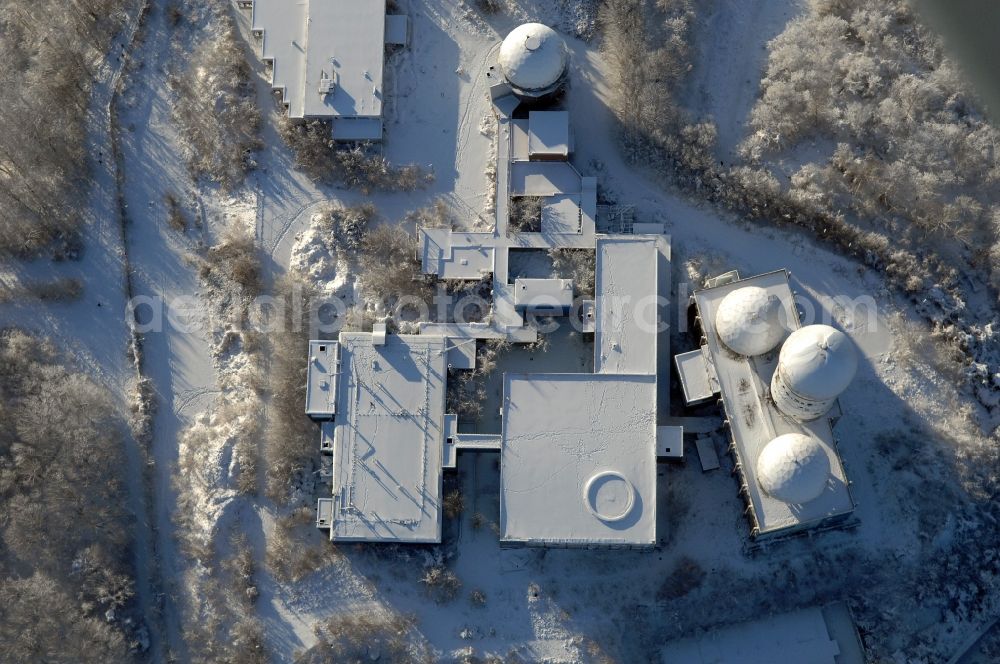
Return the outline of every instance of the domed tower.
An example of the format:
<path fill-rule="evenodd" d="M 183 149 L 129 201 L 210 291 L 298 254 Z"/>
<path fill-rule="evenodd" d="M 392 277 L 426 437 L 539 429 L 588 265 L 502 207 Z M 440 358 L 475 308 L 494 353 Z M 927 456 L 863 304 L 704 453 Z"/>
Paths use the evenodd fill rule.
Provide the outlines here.
<path fill-rule="evenodd" d="M 816 499 L 825 489 L 831 473 L 830 460 L 825 450 L 816 439 L 810 436 L 797 433 L 788 433 L 775 438 L 766 445 L 758 457 L 756 469 L 759 484 L 770 496 L 787 503 L 800 505 Z"/>
<path fill-rule="evenodd" d="M 786 330 L 781 320 L 782 308 L 780 299 L 774 295 L 770 295 L 762 287 L 746 286 L 735 290 L 726 295 L 721 302 L 715 316 L 715 329 L 723 344 L 738 355 L 749 356 L 761 355 L 773 349 L 786 335 Z"/>
<path fill-rule="evenodd" d="M 810 325 L 797 330 L 790 335 L 781 348 L 778 364 L 771 381 L 771 395 L 779 410 L 788 416 L 801 421 L 807 421 L 819 418 L 828 412 L 837 398 L 848 386 L 853 379 L 857 368 L 857 353 L 850 339 L 840 331 L 825 325 Z"/>
<path fill-rule="evenodd" d="M 501 44 L 498 61 L 506 81 L 516 95 L 524 99 L 538 99 L 552 95 L 561 88 L 565 78 L 568 62 L 568 50 L 563 39 L 556 31 L 540 23 L 527 23 L 519 26 L 509 33 Z"/>

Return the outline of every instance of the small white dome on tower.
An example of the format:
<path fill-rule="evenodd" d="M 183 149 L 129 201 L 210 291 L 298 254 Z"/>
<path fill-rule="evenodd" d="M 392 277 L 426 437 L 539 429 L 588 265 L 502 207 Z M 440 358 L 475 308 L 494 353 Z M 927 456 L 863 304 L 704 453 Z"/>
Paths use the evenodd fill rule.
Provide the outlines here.
<path fill-rule="evenodd" d="M 854 378 L 857 368 L 857 354 L 852 342 L 845 334 L 827 325 L 809 325 L 793 332 L 784 343 L 780 351 L 778 365 L 771 382 L 771 390 L 774 401 L 785 414 L 800 419 L 814 419 L 826 413 Z"/>
<path fill-rule="evenodd" d="M 786 335 L 786 330 L 781 321 L 782 307 L 780 299 L 774 295 L 769 295 L 765 289 L 754 286 L 745 286 L 732 291 L 723 298 L 716 313 L 715 320 L 716 330 L 724 345 L 737 354 L 747 356 L 755 356 L 763 354 L 774 348 Z"/>
<path fill-rule="evenodd" d="M 766 445 L 757 460 L 757 470 L 758 480 L 763 489 L 774 498 L 790 504 L 804 504 L 816 499 L 824 490 L 831 473 L 830 460 L 824 448 L 814 437 L 796 433 L 790 433 L 776 437 Z"/>
<path fill-rule="evenodd" d="M 568 58 L 568 51 L 563 39 L 556 31 L 540 23 L 527 23 L 519 26 L 509 33 L 501 44 L 498 61 L 508 82 L 514 87 L 527 92 L 543 90 L 556 84 L 562 77 L 566 69 Z"/>

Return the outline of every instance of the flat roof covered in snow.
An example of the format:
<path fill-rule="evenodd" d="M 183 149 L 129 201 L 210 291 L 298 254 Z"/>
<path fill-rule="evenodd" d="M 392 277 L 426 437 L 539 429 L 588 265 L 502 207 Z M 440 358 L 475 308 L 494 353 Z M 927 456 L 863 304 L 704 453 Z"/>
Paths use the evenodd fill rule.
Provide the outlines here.
<path fill-rule="evenodd" d="M 636 376 L 584 374 L 505 374 L 504 379 L 503 430 L 501 448 L 501 536 L 503 542 L 551 545 L 600 545 L 651 546 L 655 541 L 656 483 L 656 374 Z"/>
<path fill-rule="evenodd" d="M 798 664 L 864 664 L 865 657 L 846 606 L 836 603 L 823 608 L 815 607 L 721 628 L 701 635 L 670 642 L 661 650 L 661 663 L 666 664 L 772 664 L 776 662 L 794 662 Z"/>
<path fill-rule="evenodd" d="M 569 113 L 565 111 L 529 111 L 528 129 L 529 157 L 567 159 L 571 151 Z"/>
<path fill-rule="evenodd" d="M 444 336 L 388 334 L 384 345 L 374 345 L 371 333 L 341 333 L 341 375 L 338 393 L 338 410 L 334 439 L 333 507 L 332 540 L 361 541 L 440 542 L 441 530 L 441 464 L 444 440 L 445 385 L 449 347 Z"/>
<path fill-rule="evenodd" d="M 759 534 L 793 530 L 850 514 L 855 507 L 834 438 L 831 422 L 826 416 L 806 423 L 785 416 L 778 410 L 770 396 L 770 380 L 777 366 L 779 346 L 766 354 L 749 358 L 737 355 L 722 347 L 714 326 L 716 313 L 723 298 L 732 291 L 747 286 L 757 286 L 778 297 L 782 304 L 781 320 L 791 332 L 800 327 L 787 272 L 781 270 L 696 291 L 694 296 L 724 405 L 745 485 Z M 818 498 L 803 504 L 789 504 L 771 496 L 762 489 L 757 478 L 757 460 L 764 447 L 773 439 L 787 433 L 805 434 L 817 439 L 829 458 L 831 473 L 825 490 Z"/>
<path fill-rule="evenodd" d="M 658 308 L 657 297 L 659 290 L 658 278 L 660 254 L 659 238 L 635 236 L 599 236 L 596 245 L 596 290 L 595 373 L 620 374 L 657 374 Z"/>
<path fill-rule="evenodd" d="M 572 279 L 546 278 L 516 278 L 514 286 L 514 302 L 516 307 L 544 309 L 569 309 L 573 303 L 573 283 Z"/>
<path fill-rule="evenodd" d="M 444 279 L 477 280 L 494 271 L 496 248 L 490 245 L 495 241 L 492 234 L 483 233 L 455 232 L 447 228 L 420 228 L 417 233 L 420 240 L 422 268 L 424 273 L 435 274 Z"/>
<path fill-rule="evenodd" d="M 546 197 L 542 202 L 541 219 L 541 234 L 548 236 L 555 236 L 567 234 L 576 234 L 581 233 L 581 194 Z"/>
<path fill-rule="evenodd" d="M 310 340 L 309 345 L 309 359 L 307 373 L 306 400 L 306 414 L 315 419 L 329 419 L 336 415 L 337 381 L 339 355 L 339 343 L 332 341 Z"/>
<path fill-rule="evenodd" d="M 708 349 L 704 346 L 695 350 L 676 355 L 674 359 L 678 375 L 686 403 L 690 405 L 711 399 L 719 390 L 718 383 Z"/>
<path fill-rule="evenodd" d="M 380 118 L 382 113 L 384 53 L 386 23 L 385 0 L 301 0 L 297 2 L 282 0 L 253 0 L 253 30 L 263 32 L 262 57 L 273 62 L 273 86 L 283 90 L 291 118 L 326 117 L 344 117 Z M 325 95 L 321 89 L 329 89 Z"/>

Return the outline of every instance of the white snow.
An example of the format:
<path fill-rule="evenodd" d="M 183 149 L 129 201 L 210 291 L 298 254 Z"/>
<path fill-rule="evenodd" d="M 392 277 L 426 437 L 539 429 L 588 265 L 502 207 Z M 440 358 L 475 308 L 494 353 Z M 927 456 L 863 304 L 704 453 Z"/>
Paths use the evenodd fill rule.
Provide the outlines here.
<path fill-rule="evenodd" d="M 787 542 L 753 559 L 742 555 L 747 531 L 735 482 L 723 471 L 703 475 L 696 464 L 658 469 L 658 529 L 665 541 L 655 553 L 501 549 L 498 545 L 500 476 L 489 453 L 459 456 L 457 470 L 467 506 L 459 521 L 445 524 L 441 554 L 463 583 L 462 595 L 450 605 L 436 605 L 425 596 L 418 581 L 425 563 L 408 551 L 342 550 L 343 560 L 293 584 L 262 583 L 261 610 L 271 646 L 281 653 L 315 642 L 309 625 L 336 613 L 383 607 L 417 614 L 419 636 L 445 661 L 464 653 L 519 655 L 528 660 L 578 661 L 604 650 L 624 660 L 646 659 L 664 641 L 711 625 L 743 619 L 778 606 L 816 602 L 816 598 L 839 596 L 841 584 L 856 583 L 857 571 L 816 586 L 802 580 L 828 567 L 809 541 Z M 758 227 L 681 198 L 623 163 L 616 148 L 603 61 L 592 45 L 570 38 L 572 81 L 568 102 L 576 141 L 576 163 L 587 167 L 616 200 L 637 205 L 637 218 L 663 223 L 672 237 L 675 264 L 709 255 L 718 267 L 756 274 L 788 266 L 796 290 L 820 317 L 844 329 L 862 354 L 858 377 L 841 400 L 854 417 L 842 420 L 836 432 L 852 480 L 860 524 L 855 531 L 823 534 L 824 547 L 869 565 L 893 566 L 904 574 L 917 560 L 924 524 L 908 498 L 922 483 L 892 470 L 896 461 L 873 442 L 880 436 L 898 436 L 906 421 L 925 423 L 935 432 L 928 453 L 939 455 L 942 473 L 959 449 L 973 445 L 977 437 L 963 420 L 963 398 L 921 349 L 927 335 L 914 327 L 912 313 L 886 290 L 880 279 L 796 233 Z M 393 66 L 397 89 L 389 94 L 386 153 L 393 161 L 432 164 L 437 178 L 429 190 L 410 194 L 375 194 L 375 203 L 388 218 L 399 218 L 405 210 L 442 195 L 469 230 L 478 227 L 490 205 L 494 133 L 482 79 L 475 74 L 496 57 L 496 43 L 516 22 L 537 17 L 519 13 L 496 20 L 496 31 L 448 3 L 431 1 L 410 8 L 414 29 L 411 44 Z M 271 153 L 262 155 L 263 168 L 255 177 L 263 197 L 262 242 L 280 269 L 288 263 L 299 232 L 294 265 L 316 271 L 320 283 L 339 287 L 337 261 L 308 234 L 310 213 L 329 196 L 347 206 L 361 199 L 351 191 L 322 191 L 291 169 L 274 136 L 265 134 Z M 743 4 L 726 3 L 718 16 L 731 27 L 716 34 L 719 41 L 746 34 L 761 58 L 717 57 L 717 72 L 762 67 L 767 33 L 780 31 L 783 8 L 764 4 L 765 31 L 742 30 Z M 675 603 L 660 605 L 654 597 L 682 556 L 691 556 L 711 576 Z M 720 95 L 719 109 L 732 109 L 726 142 L 737 143 L 757 85 L 753 76 L 740 72 L 711 89 L 748 91 L 738 104 Z M 911 601 L 884 584 L 870 591 L 885 605 L 877 611 L 907 610 Z M 684 302 L 695 284 L 678 283 L 674 302 Z M 463 598 L 474 589 L 483 591 L 486 605 L 475 606 Z M 536 16 L 553 23 L 554 2 Z M 958 638 L 939 633 L 942 649 Z M 682 312 L 674 321 L 680 331 L 686 319 Z"/>
<path fill-rule="evenodd" d="M 518 656 L 529 661 L 581 661 L 605 653 L 624 661 L 648 660 L 671 638 L 772 611 L 847 596 L 860 612 L 870 640 L 900 659 L 941 661 L 979 628 L 974 611 L 997 609 L 996 597 L 977 598 L 976 585 L 948 588 L 927 581 L 954 557 L 957 567 L 976 566 L 949 548 L 979 504 L 965 491 L 970 467 L 996 444 L 975 429 L 976 406 L 958 388 L 911 307 L 890 293 L 880 278 L 793 231 L 757 226 L 680 196 L 623 162 L 616 148 L 605 65 L 595 46 L 569 36 L 571 85 L 567 100 L 576 141 L 574 162 L 615 200 L 636 205 L 637 219 L 664 224 L 672 238 L 676 281 L 686 260 L 751 274 L 789 267 L 794 288 L 819 319 L 846 332 L 860 352 L 858 376 L 840 399 L 846 413 L 835 431 L 857 504 L 858 528 L 780 544 L 752 557 L 744 555 L 747 530 L 735 481 L 723 470 L 703 474 L 697 463 L 657 468 L 659 545 L 652 552 L 500 549 L 500 476 L 492 453 L 460 454 L 457 472 L 467 507 L 459 520 L 444 523 L 444 544 L 431 555 L 388 549 L 342 548 L 336 560 L 298 582 L 280 583 L 261 570 L 256 614 L 264 623 L 268 648 L 278 662 L 315 643 L 314 624 L 342 612 L 387 611 L 416 614 L 418 637 L 443 661 L 468 653 Z M 244 191 L 231 200 L 189 182 L 173 123 L 164 69 L 170 60 L 165 12 L 154 11 L 123 124 L 128 206 L 132 220 L 128 250 L 138 293 L 152 298 L 192 296 L 194 314 L 209 320 L 220 312 L 220 294 L 205 292 L 188 257 L 235 219 L 255 225 L 271 278 L 291 268 L 308 274 L 325 293 L 353 294 L 351 270 L 310 221 L 328 201 L 350 206 L 367 198 L 362 193 L 321 187 L 296 171 L 274 128 L 276 109 L 265 118 L 259 168 Z M 496 137 L 482 71 L 496 59 L 500 38 L 521 21 L 536 20 L 586 33 L 593 23 L 582 3 L 518 1 L 509 15 L 484 20 L 460 2 L 401 3 L 412 20 L 411 44 L 387 64 L 385 156 L 397 163 L 415 162 L 432 168 L 437 178 L 425 191 L 372 195 L 381 213 L 391 220 L 443 196 L 467 230 L 481 228 L 491 209 Z M 155 553 L 167 586 L 164 613 L 171 650 L 183 660 L 177 600 L 191 594 L 184 582 L 205 572 L 197 566 L 189 577 L 174 540 L 172 466 L 184 456 L 199 469 L 190 478 L 202 535 L 213 538 L 223 556 L 231 527 L 247 533 L 259 567 L 278 512 L 265 501 L 234 497 L 232 451 L 240 423 L 222 416 L 224 405 L 246 406 L 243 389 L 253 382 L 253 369 L 239 351 L 218 353 L 224 327 L 183 333 L 173 326 L 145 336 L 146 369 L 161 403 L 152 440 Z M 121 260 L 109 171 L 99 168 L 86 254 L 80 263 L 9 268 L 81 277 L 85 283 L 84 299 L 73 304 L 0 305 L 2 319 L 53 335 L 121 399 L 123 413 L 134 385 L 125 353 Z M 764 45 L 797 10 L 795 4 L 720 0 L 694 37 L 699 50 L 691 87 L 720 125 L 720 157 L 727 158 L 740 140 L 765 59 Z M 204 205 L 204 227 L 182 237 L 168 227 L 161 195 L 168 190 Z M 426 565 L 446 563 L 463 582 L 462 594 L 450 604 L 434 604 L 418 582 Z M 707 573 L 700 584 L 669 601 L 656 596 L 685 556 Z M 141 455 L 130 455 L 130 488 L 141 491 Z M 257 65 L 261 109 L 272 109 L 269 87 Z M 682 304 L 697 284 L 677 283 L 673 302 Z M 485 605 L 467 601 L 471 590 L 483 591 Z M 681 309 L 672 321 L 681 333 L 687 317 Z"/>
<path fill-rule="evenodd" d="M 802 0 L 711 0 L 696 7 L 697 18 L 691 38 L 693 46 L 693 68 L 685 83 L 684 97 L 687 105 L 710 117 L 716 124 L 718 131 L 717 156 L 728 164 L 736 161 L 738 145 L 747 134 L 746 123 L 759 91 L 759 83 L 767 64 L 767 43 L 781 33 L 786 23 L 802 12 Z"/>

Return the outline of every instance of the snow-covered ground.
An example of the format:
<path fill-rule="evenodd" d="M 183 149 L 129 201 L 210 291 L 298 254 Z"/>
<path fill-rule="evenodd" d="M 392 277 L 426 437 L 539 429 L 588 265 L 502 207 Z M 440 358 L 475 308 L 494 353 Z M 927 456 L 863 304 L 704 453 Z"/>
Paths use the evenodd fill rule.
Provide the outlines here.
<path fill-rule="evenodd" d="M 876 440 L 905 440 L 912 423 L 928 424 L 929 448 L 942 466 L 942 481 L 957 483 L 946 442 L 975 436 L 961 420 L 961 399 L 921 346 L 921 331 L 909 331 L 913 315 L 885 289 L 880 279 L 798 234 L 759 228 L 675 195 L 626 165 L 617 154 L 603 61 L 593 45 L 573 39 L 574 75 L 568 100 L 578 141 L 576 163 L 619 201 L 636 205 L 639 219 L 666 222 L 674 241 L 675 282 L 685 289 L 683 263 L 694 259 L 709 273 L 735 267 L 749 274 L 784 267 L 792 271 L 794 284 L 821 316 L 851 334 L 866 358 L 856 383 L 842 401 L 847 413 L 837 430 L 859 508 L 860 526 L 854 531 L 786 543 L 752 557 L 745 554 L 746 528 L 734 480 L 723 471 L 702 475 L 694 464 L 660 468 L 661 546 L 656 552 L 501 550 L 491 526 L 498 518 L 498 470 L 492 454 L 460 458 L 458 477 L 467 501 L 464 516 L 446 529 L 444 546 L 433 551 L 417 548 L 340 547 L 338 561 L 294 583 L 281 583 L 262 573 L 257 611 L 264 623 L 269 647 L 279 661 L 316 642 L 313 625 L 337 615 L 380 608 L 416 615 L 418 636 L 444 660 L 465 653 L 519 655 L 525 660 L 572 661 L 595 659 L 603 652 L 627 662 L 648 659 L 665 639 L 758 613 L 842 597 L 858 599 L 857 574 L 870 572 L 882 580 L 875 592 L 888 610 L 909 610 L 902 577 L 896 589 L 886 575 L 897 566 L 916 565 L 922 556 L 921 543 L 947 525 L 925 518 L 907 502 L 919 489 L 919 478 L 899 479 L 892 470 L 899 458 Z M 514 19 L 508 15 L 488 22 L 445 0 L 431 0 L 408 7 L 413 22 L 412 45 L 394 58 L 385 154 L 395 163 L 416 162 L 435 172 L 435 182 L 414 194 L 379 193 L 370 197 L 390 221 L 441 196 L 470 227 L 487 204 L 491 185 L 486 173 L 493 154 L 486 99 L 480 71 Z M 291 158 L 274 133 L 273 115 L 263 128 L 266 146 L 250 187 L 261 195 L 261 241 L 272 277 L 300 260 L 303 248 L 316 245 L 309 223 L 317 207 L 330 200 L 349 206 L 368 198 L 356 192 L 320 187 L 291 168 Z M 720 26 L 718 41 L 742 35 L 738 54 L 706 65 L 712 89 L 737 88 L 745 98 L 738 104 L 723 96 L 710 98 L 724 124 L 722 145 L 734 146 L 742 136 L 742 122 L 751 105 L 768 35 L 780 31 L 789 9 L 721 3 L 707 23 Z M 428 597 L 418 579 L 442 556 L 464 583 L 455 601 L 439 605 Z M 671 602 L 658 601 L 657 593 L 684 558 L 694 559 L 707 575 L 700 587 Z M 273 508 L 245 506 L 233 518 L 253 532 L 258 557 L 273 531 Z M 846 589 L 827 574 L 842 560 L 857 566 Z M 943 652 L 966 636 L 962 628 L 944 633 Z M 541 19 L 560 24 L 558 3 L 548 3 Z M 853 309 L 831 300 L 834 295 L 862 304 Z M 267 87 L 261 83 L 261 108 L 270 108 Z M 486 596 L 483 605 L 469 600 L 474 589 Z M 744 589 L 738 602 L 731 597 L 734 585 Z M 750 18 L 755 30 L 742 30 Z"/>
<path fill-rule="evenodd" d="M 977 631 L 978 625 L 948 623 L 947 599 L 913 600 L 920 565 L 947 549 L 960 517 L 934 498 L 963 495 L 961 456 L 988 442 L 969 423 L 968 403 L 942 369 L 913 311 L 889 292 L 878 276 L 824 249 L 798 232 L 759 227 L 678 195 L 623 162 L 616 148 L 604 62 L 594 44 L 570 37 L 574 69 L 567 101 L 576 133 L 576 165 L 621 203 L 636 205 L 639 220 L 665 222 L 672 237 L 678 303 L 686 299 L 688 261 L 707 274 L 736 268 L 747 274 L 788 267 L 795 287 L 821 318 L 849 333 L 865 357 L 856 381 L 841 401 L 846 414 L 836 429 L 858 507 L 859 528 L 786 543 L 750 555 L 736 482 L 724 469 L 702 475 L 696 460 L 659 468 L 658 530 L 663 543 L 653 552 L 500 549 L 493 526 L 499 519 L 499 475 L 496 454 L 462 455 L 457 479 L 466 498 L 463 516 L 447 524 L 442 547 L 339 547 L 335 561 L 295 583 L 281 583 L 265 571 L 264 552 L 280 511 L 263 499 L 237 496 L 220 481 L 227 457 L 209 454 L 183 489 L 201 491 L 197 518 L 223 555 L 232 529 L 246 533 L 258 567 L 255 615 L 263 622 L 268 649 L 278 662 L 316 643 L 315 624 L 340 614 L 384 609 L 415 615 L 418 637 L 443 661 L 464 653 L 518 655 L 525 661 L 649 660 L 666 639 L 759 614 L 846 597 L 870 613 L 909 616 L 896 635 L 867 624 L 883 653 L 914 652 L 915 639 L 925 639 L 942 659 Z M 172 44 L 162 1 L 155 2 L 141 54 L 144 66 L 133 74 L 122 108 L 123 154 L 129 215 L 128 246 L 136 294 L 171 301 L 184 295 L 197 317 L 219 311 L 218 293 L 206 291 L 191 256 L 218 239 L 224 224 L 256 225 L 267 282 L 302 262 L 311 246 L 314 261 L 325 259 L 309 223 L 318 207 L 331 201 L 347 206 L 371 199 L 388 221 L 442 197 L 469 227 L 490 204 L 493 137 L 483 71 L 503 34 L 519 21 L 531 18 L 586 33 L 593 24 L 577 3 L 548 0 L 485 20 L 464 4 L 447 0 L 412 0 L 401 4 L 412 20 L 411 45 L 391 59 L 385 154 L 393 163 L 418 163 L 436 174 L 432 185 L 416 192 L 363 194 L 319 185 L 292 167 L 292 156 L 275 131 L 277 115 L 259 62 L 255 67 L 265 146 L 246 187 L 231 197 L 192 183 L 183 162 L 166 79 Z M 220 392 L 239 382 L 240 361 L 217 353 L 220 331 L 168 325 L 145 335 L 145 367 L 159 402 L 152 445 L 155 544 L 165 589 L 164 614 L 170 651 L 183 660 L 181 607 L 187 598 L 190 564 L 178 552 L 174 519 L 177 496 L 172 477 L 185 429 L 209 422 Z M 85 280 L 84 299 L 73 304 L 2 305 L 3 317 L 53 336 L 115 391 L 125 411 L 135 385 L 126 353 L 120 238 L 113 211 L 114 181 L 107 169 L 99 168 L 85 258 L 54 269 Z M 720 157 L 726 159 L 740 139 L 766 56 L 763 46 L 795 12 L 795 3 L 716 0 L 696 30 L 697 63 L 691 78 L 691 98 L 719 122 Z M 464 584 L 456 600 L 438 605 L 419 582 L 425 567 L 445 561 Z M 173 192 L 206 223 L 181 235 L 167 225 L 163 194 Z M 672 573 L 686 558 L 695 560 L 706 576 L 685 594 L 671 597 Z M 142 491 L 139 454 L 132 454 L 130 487 L 137 497 Z M 148 572 L 139 585 L 141 601 L 149 607 Z M 152 552 L 141 544 L 136 557 L 152 566 Z M 318 533 L 302 546 L 329 546 Z M 485 603 L 470 601 L 473 590 L 482 591 Z M 678 328 L 675 343 L 690 342 Z"/>
<path fill-rule="evenodd" d="M 80 205 L 84 249 L 79 260 L 55 263 L 42 259 L 26 263 L 12 261 L 1 264 L 2 280 L 16 282 L 32 279 L 73 278 L 82 284 L 82 297 L 77 301 L 54 303 L 26 300 L 0 304 L 0 320 L 3 326 L 14 325 L 48 338 L 63 351 L 63 360 L 72 366 L 87 372 L 110 393 L 123 422 L 130 421 L 138 387 L 135 367 L 128 353 L 131 336 L 127 316 L 126 260 L 118 208 L 114 161 L 111 151 L 111 109 L 117 85 L 129 60 L 122 55 L 128 53 L 139 24 L 139 3 L 135 3 L 125 30 L 112 41 L 106 61 L 96 63 L 88 130 L 90 149 L 88 157 L 92 184 L 89 198 Z M 140 615 L 155 616 L 159 604 L 154 547 L 147 508 L 147 488 L 144 479 L 146 452 L 128 429 L 122 431 L 128 467 L 120 470 L 129 496 L 128 510 L 137 518 L 133 545 L 137 607 Z M 151 656 L 156 657 L 162 652 L 154 639 Z M 157 621 L 151 620 L 145 627 L 155 630 Z"/>
<path fill-rule="evenodd" d="M 745 136 L 747 119 L 758 94 L 759 85 L 767 64 L 767 43 L 782 32 L 787 22 L 802 11 L 802 0 L 712 0 L 698 5 L 691 38 L 693 70 L 688 74 L 682 101 L 699 118 L 711 117 L 718 129 L 717 156 L 727 164 L 736 162 L 738 146 Z"/>
<path fill-rule="evenodd" d="M 182 621 L 176 599 L 184 594 L 183 569 L 175 538 L 173 523 L 176 499 L 171 476 L 178 458 L 178 438 L 185 425 L 212 398 L 218 387 L 212 365 L 207 332 L 197 324 L 198 307 L 191 307 L 191 322 L 175 307 L 180 298 L 196 298 L 199 284 L 194 266 L 185 259 L 207 229 L 195 229 L 193 236 L 181 234 L 168 225 L 164 195 L 171 191 L 189 206 L 193 190 L 181 152 L 178 134 L 171 117 L 172 106 L 166 80 L 171 59 L 171 32 L 162 3 L 153 2 L 145 33 L 144 45 L 135 57 L 140 66 L 130 75 L 119 109 L 122 140 L 122 166 L 130 222 L 127 247 L 134 274 L 134 295 L 151 303 L 137 308 L 138 322 L 149 328 L 143 335 L 145 359 L 144 372 L 152 383 L 156 404 L 150 453 L 154 466 L 152 482 L 154 528 L 159 565 L 166 598 L 163 605 L 164 635 L 171 652 L 183 658 Z M 163 315 L 163 324 L 156 327 L 154 315 Z"/>
<path fill-rule="evenodd" d="M 857 380 L 842 402 L 847 414 L 836 429 L 859 507 L 859 528 L 782 544 L 752 556 L 746 555 L 746 527 L 734 480 L 723 470 L 703 476 L 692 459 L 686 466 L 660 468 L 661 547 L 654 553 L 500 549 L 490 524 L 498 519 L 498 470 L 492 454 L 461 457 L 457 474 L 467 500 L 463 519 L 446 529 L 443 553 L 464 585 L 459 598 L 447 605 L 434 604 L 418 582 L 431 554 L 419 549 L 340 547 L 345 561 L 286 586 L 276 586 L 271 600 L 296 616 L 291 630 L 306 647 L 314 641 L 297 626 L 374 603 L 417 616 L 417 631 L 445 660 L 463 653 L 517 655 L 527 660 L 568 661 L 595 659 L 603 652 L 627 662 L 647 659 L 666 638 L 769 611 L 845 597 L 865 603 L 858 580 L 872 578 L 872 595 L 885 612 L 919 610 L 925 623 L 940 613 L 911 604 L 906 589 L 926 553 L 926 539 L 946 547 L 948 517 L 939 522 L 911 503 L 924 474 L 900 476 L 894 444 L 905 447 L 915 425 L 925 428 L 919 450 L 940 465 L 934 479 L 959 488 L 955 449 L 982 443 L 961 410 L 965 400 L 938 368 L 914 313 L 888 291 L 878 276 L 820 247 L 801 234 L 758 227 L 677 195 L 625 164 L 617 153 L 603 60 L 592 44 L 572 39 L 574 76 L 567 100 L 577 138 L 576 163 L 620 202 L 636 205 L 639 220 L 665 221 L 673 238 L 678 302 L 685 300 L 685 261 L 697 261 L 708 274 L 736 267 L 746 274 L 788 267 L 795 287 L 820 317 L 848 332 L 865 357 Z M 388 133 L 386 154 L 399 161 L 440 152 L 440 162 L 431 162 L 439 179 L 427 192 L 373 197 L 390 218 L 442 194 L 460 216 L 468 208 L 478 211 L 486 185 L 479 177 L 491 146 L 468 130 L 468 119 L 486 111 L 469 68 L 495 45 L 506 24 L 495 32 L 444 8 L 445 3 L 427 2 L 414 12 L 413 42 L 399 66 L 411 69 L 412 90 L 402 90 Z M 791 15 L 788 6 L 721 3 L 707 24 L 728 27 L 714 38 L 743 40 L 705 68 L 713 90 L 739 89 L 740 104 L 720 94 L 707 102 L 724 121 L 723 146 L 739 142 L 766 54 L 763 46 Z M 656 594 L 685 556 L 695 560 L 706 574 L 701 587 L 675 602 L 658 601 Z M 307 227 L 309 214 L 287 217 L 273 255 L 278 265 L 286 264 L 292 238 Z M 929 639 L 946 654 L 975 626 L 943 627 Z M 880 646 L 880 652 L 912 648 L 912 633 Z M 467 599 L 473 590 L 483 591 L 487 601 L 481 606 Z M 841 578 L 830 575 L 839 563 L 855 566 Z M 346 204 L 358 199 L 348 192 L 336 192 L 336 199 Z M 289 625 L 267 624 L 286 639 Z M 425 103 L 440 112 L 422 112 Z"/>

